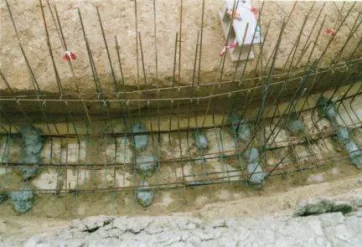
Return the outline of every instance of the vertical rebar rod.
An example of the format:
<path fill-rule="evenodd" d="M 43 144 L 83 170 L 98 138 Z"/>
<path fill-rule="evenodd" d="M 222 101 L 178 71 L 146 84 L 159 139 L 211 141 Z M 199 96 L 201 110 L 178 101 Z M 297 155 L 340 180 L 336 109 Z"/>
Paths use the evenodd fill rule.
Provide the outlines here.
<path fill-rule="evenodd" d="M 332 43 L 339 32 L 341 28 L 344 24 L 347 18 L 350 14 L 352 10 L 353 10 L 356 3 L 355 1 L 352 6 L 350 8 L 347 13 L 344 17 L 342 21 L 336 30 L 334 35 L 331 36 L 327 44 L 327 45 L 320 56 L 319 57 L 317 64 L 318 65 L 322 60 L 322 59 Z"/>
<path fill-rule="evenodd" d="M 156 78 L 158 81 L 158 49 L 157 32 L 157 15 L 156 4 L 156 0 L 153 0 L 153 14 L 154 38 L 155 57 L 155 72 Z M 159 88 L 159 85 L 158 86 Z"/>
<path fill-rule="evenodd" d="M 239 1 L 238 2 L 234 2 L 231 16 L 232 19 L 229 25 L 228 33 L 226 38 L 224 47 L 226 47 L 229 41 L 231 34 L 232 27 L 233 23 L 233 17 L 238 7 Z M 204 127 L 208 113 L 209 112 L 212 100 L 212 95 L 213 95 L 216 88 L 216 84 L 214 84 L 211 90 L 210 96 L 208 101 L 206 109 L 204 115 L 203 121 L 201 125 L 201 127 Z M 221 83 L 223 75 L 226 57 L 226 52 L 225 52 L 222 57 L 221 60 L 221 65 L 220 72 L 218 80 L 218 84 L 220 88 L 221 84 Z"/>
<path fill-rule="evenodd" d="M 136 81 L 138 90 L 140 89 L 139 86 L 139 73 L 140 75 L 139 68 L 139 47 L 138 40 L 139 42 L 138 35 L 138 15 L 137 4 L 137 0 L 135 0 L 134 3 L 135 22 L 135 34 L 136 44 L 135 48 L 136 52 L 136 63 L 137 75 L 137 79 Z"/>
<path fill-rule="evenodd" d="M 83 37 L 85 43 L 89 61 L 93 76 L 93 81 L 94 81 L 97 93 L 104 95 L 103 94 L 102 90 L 103 91 L 99 82 L 98 74 L 95 68 L 94 67 L 94 63 L 93 59 L 89 45 L 88 39 L 86 34 L 81 13 L 79 7 L 78 9 L 78 15 L 80 20 Z"/>
<path fill-rule="evenodd" d="M 45 31 L 47 44 L 48 49 L 50 57 L 52 62 L 53 68 L 55 75 L 58 88 L 59 94 L 63 94 L 63 89 L 58 71 L 55 63 L 53 53 L 51 44 L 50 40 L 49 35 L 47 24 L 44 12 L 44 8 L 43 5 L 42 0 L 39 0 L 40 7 L 42 16 L 43 23 Z"/>
<path fill-rule="evenodd" d="M 119 66 L 120 71 L 121 75 L 122 84 L 124 87 L 125 83 L 123 71 L 122 60 L 121 61 L 120 50 L 120 45 L 119 47 L 117 36 L 115 36 L 115 40 L 117 55 Z"/>
<path fill-rule="evenodd" d="M 239 68 L 241 56 L 243 49 L 245 41 L 246 36 L 248 31 L 249 25 L 249 23 L 247 23 L 244 34 L 243 40 L 241 46 L 239 47 L 240 51 L 239 49 L 238 60 L 237 59 L 236 64 L 234 74 L 232 80 L 232 84 L 235 80 L 236 76 L 238 68 Z M 247 63 L 248 57 L 245 62 L 245 64 Z M 248 54 L 249 56 L 249 51 Z"/>
<path fill-rule="evenodd" d="M 144 86 L 147 87 L 147 80 L 145 67 L 144 58 L 142 43 L 141 35 L 140 31 L 138 35 L 139 39 L 140 49 L 141 56 L 142 68 L 143 72 Z"/>
<path fill-rule="evenodd" d="M 340 50 L 335 57 L 331 60 L 334 61 L 337 63 L 341 60 L 338 59 L 342 56 L 342 54 L 346 47 L 349 42 L 354 34 L 358 30 L 362 23 L 362 17 L 361 19 L 358 23 L 358 21 L 362 15 L 362 13 L 360 13 L 355 20 L 355 21 L 345 42 Z"/>
<path fill-rule="evenodd" d="M 288 70 L 288 74 L 289 72 L 291 67 L 292 67 L 296 52 L 297 52 L 300 42 L 305 26 L 309 18 L 311 12 L 313 9 L 314 5 L 314 3 L 305 17 L 301 28 L 296 41 L 293 46 L 291 52 L 289 53 L 285 63 L 282 70 L 285 71 L 285 69 L 289 61 L 289 60 L 291 56 L 291 60 L 290 65 Z"/>
<path fill-rule="evenodd" d="M 250 45 L 248 51 L 246 60 L 244 64 L 243 70 L 240 77 L 239 85 L 241 85 L 242 81 L 243 78 L 248 64 L 248 60 L 249 60 L 253 45 Z M 253 31 L 252 42 L 253 43 L 255 38 L 256 32 L 260 24 L 260 20 L 262 15 L 264 6 L 264 2 L 263 1 L 260 11 L 259 16 L 256 23 L 255 28 Z M 243 44 L 244 42 L 245 37 L 244 35 Z M 249 23 L 248 22 L 247 26 L 248 28 Z M 266 39 L 263 41 L 266 42 Z M 247 28 L 246 30 L 247 33 Z M 240 54 L 239 55 L 240 57 Z"/>
<path fill-rule="evenodd" d="M 180 0 L 180 16 L 179 33 L 179 48 L 178 53 L 179 51 L 178 58 L 178 81 L 180 84 L 181 80 L 181 71 L 182 49 L 182 37 L 183 19 L 183 0 Z"/>
<path fill-rule="evenodd" d="M 177 54 L 177 48 L 178 36 L 178 32 L 176 32 L 175 44 L 174 55 L 173 70 L 173 76 L 172 87 L 174 87 L 176 79 L 176 70 Z"/>
<path fill-rule="evenodd" d="M 12 12 L 9 3 L 8 5 L 8 0 L 6 0 L 6 5 L 11 19 L 12 25 L 14 29 L 17 39 L 19 47 L 21 51 L 27 66 L 29 72 L 31 77 L 32 84 L 34 88 L 37 98 L 39 99 L 41 98 L 39 94 L 40 90 L 40 88 L 32 68 L 27 57 L 23 48 L 15 22 L 13 18 Z M 50 127 L 48 122 L 48 118 L 45 112 L 44 111 L 44 104 L 40 103 L 39 102 L 41 112 L 43 118 L 46 123 L 47 128 L 49 132 L 50 134 L 51 132 Z M 53 125 L 55 126 L 54 122 Z M 55 129 L 57 130 L 56 126 Z"/>
<path fill-rule="evenodd" d="M 192 81 L 192 87 L 194 87 L 195 79 L 196 75 L 197 61 L 198 52 L 199 44 L 200 33 L 198 30 L 196 42 L 195 54 L 194 61 L 194 65 Z"/>
<path fill-rule="evenodd" d="M 54 7 L 54 8 L 58 25 L 59 27 L 60 36 L 59 36 L 64 50 L 67 51 L 68 51 L 67 43 L 64 35 L 63 30 L 56 6 L 55 4 Z M 73 65 L 71 60 L 68 60 L 68 64 L 70 69 L 73 76 L 73 77 L 75 76 L 74 74 Z M 51 6 L 50 8 L 49 2 L 48 1 L 48 4 L 50 11 L 53 17 Z M 55 23 L 55 21 L 54 20 L 54 25 L 57 26 Z M 75 83 L 76 87 L 78 87 L 77 84 L 76 85 Z"/>
<path fill-rule="evenodd" d="M 198 69 L 198 77 L 197 84 L 199 85 L 201 81 L 201 72 L 202 52 L 203 40 L 204 24 L 205 6 L 205 0 L 202 0 L 202 6 L 201 21 L 201 25 L 200 42 L 199 54 Z"/>
<path fill-rule="evenodd" d="M 278 40 L 276 45 L 276 49 L 272 62 L 269 72 L 268 78 L 266 84 L 263 86 L 262 91 L 262 98 L 260 107 L 258 112 L 255 126 L 259 124 L 264 113 L 264 111 L 267 95 L 269 87 L 272 82 L 272 76 L 274 73 L 275 65 L 277 58 L 278 52 L 280 47 L 281 41 L 284 31 L 286 24 L 287 23 L 283 21 L 282 27 L 280 32 L 279 35 Z"/>
<path fill-rule="evenodd" d="M 303 56 L 306 51 L 308 48 L 309 41 L 312 36 L 313 33 L 315 28 L 316 28 L 318 22 L 324 9 L 326 5 L 326 4 L 324 1 L 322 8 L 320 8 L 319 12 L 316 19 L 313 24 L 312 29 L 310 31 L 306 41 L 305 42 L 303 48 L 301 50 L 301 54 L 298 59 L 296 63 L 297 64 L 299 64 L 300 60 L 305 56 Z"/>
<path fill-rule="evenodd" d="M 102 35 L 105 46 L 108 59 L 110 67 L 113 80 L 114 92 L 117 93 L 118 93 L 118 87 L 116 78 L 110 54 L 107 41 L 105 34 L 101 17 L 98 6 L 96 9 L 99 23 L 101 28 Z"/>
<path fill-rule="evenodd" d="M 18 44 L 23 56 L 30 74 L 32 79 L 33 86 L 37 94 L 40 90 L 40 88 L 34 74 L 27 57 L 23 48 L 17 28 L 15 22 L 13 18 L 12 12 L 10 6 L 8 2 L 8 0 L 5 0 L 7 7 L 11 20 L 15 33 L 17 38 Z"/>

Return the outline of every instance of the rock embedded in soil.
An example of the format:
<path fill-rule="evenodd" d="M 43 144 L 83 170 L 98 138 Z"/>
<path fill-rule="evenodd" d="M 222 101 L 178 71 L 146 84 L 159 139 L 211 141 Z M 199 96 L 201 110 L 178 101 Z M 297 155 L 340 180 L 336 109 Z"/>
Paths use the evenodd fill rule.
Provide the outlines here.
<path fill-rule="evenodd" d="M 153 191 L 150 189 L 147 182 L 142 182 L 141 185 L 142 187 L 138 188 L 136 192 L 136 196 L 137 200 L 143 207 L 147 207 L 151 205 L 153 201 L 154 195 Z"/>
<path fill-rule="evenodd" d="M 317 102 L 317 106 L 318 108 L 319 114 L 321 117 L 329 119 L 329 120 L 334 121 L 338 114 L 337 108 L 336 107 L 333 101 L 330 100 L 325 97 L 320 97 Z"/>
<path fill-rule="evenodd" d="M 33 178 L 39 174 L 41 173 L 41 169 L 40 168 L 26 167 L 22 167 L 24 168 L 19 168 L 20 173 L 22 174 L 24 182 L 25 181 L 27 181 Z"/>
<path fill-rule="evenodd" d="M 341 127 L 337 129 L 336 133 L 337 137 L 342 143 L 346 143 L 348 142 L 350 138 L 350 134 L 349 130 L 345 127 Z"/>
<path fill-rule="evenodd" d="M 207 137 L 203 134 L 197 131 L 195 132 L 194 133 L 194 137 L 195 143 L 197 148 L 202 151 L 203 150 L 208 148 L 208 142 Z"/>
<path fill-rule="evenodd" d="M 9 193 L 9 199 L 15 210 L 16 211 L 19 213 L 23 214 L 31 210 L 33 206 L 34 198 L 35 197 L 32 191 L 26 186 L 21 190 L 19 191 L 14 191 Z"/>
<path fill-rule="evenodd" d="M 228 121 L 231 125 L 231 129 L 233 133 L 236 133 L 237 130 L 240 122 L 240 119 L 238 115 L 235 111 L 231 111 L 233 112 L 229 115 Z"/>
<path fill-rule="evenodd" d="M 237 135 L 238 139 L 245 142 L 250 141 L 251 137 L 251 129 L 249 125 L 245 120 L 241 120 L 238 127 Z"/>
<path fill-rule="evenodd" d="M 249 175 L 250 175 L 249 182 L 253 185 L 262 186 L 264 183 L 264 181 L 266 174 L 262 169 L 260 164 L 259 163 L 259 153 L 258 149 L 254 148 L 252 148 L 246 153 L 246 157 L 248 161 L 248 167 L 247 167 Z"/>
<path fill-rule="evenodd" d="M 22 136 L 22 148 L 21 152 L 22 159 L 21 157 L 20 163 L 26 165 L 35 165 L 41 163 L 40 155 L 43 148 L 43 139 L 40 135 L 40 130 L 37 129 L 31 126 L 24 126 L 20 132 Z M 42 171 L 38 168 L 34 167 L 23 167 L 19 169 L 23 177 L 23 180 L 29 180 L 37 175 Z"/>
<path fill-rule="evenodd" d="M 255 185 L 263 185 L 265 177 L 266 177 L 266 173 L 264 172 L 263 171 L 261 167 L 258 163 L 249 163 L 248 166 L 248 171 L 251 175 L 248 181 L 252 184 Z"/>
<path fill-rule="evenodd" d="M 36 175 L 40 174 L 41 170 L 40 168 L 32 167 L 20 167 L 22 168 L 18 168 L 23 177 L 23 180 L 28 180 L 36 176 Z M 35 165 L 40 163 L 40 157 L 36 155 L 27 155 L 21 159 L 20 162 L 22 164 L 26 164 L 24 165 L 30 164 Z"/>
<path fill-rule="evenodd" d="M 21 132 L 22 138 L 23 150 L 26 155 L 39 155 L 42 149 L 43 145 L 43 140 L 41 136 L 40 137 L 40 132 L 39 130 L 35 128 L 30 126 L 27 126 L 22 128 L 20 132 Z"/>
<path fill-rule="evenodd" d="M 357 168 L 362 169 L 362 152 L 358 147 L 355 142 L 351 141 L 349 141 L 349 142 L 345 144 L 345 148 L 349 155 L 351 161 Z"/>
<path fill-rule="evenodd" d="M 303 132 L 304 130 L 304 126 L 302 122 L 298 119 L 292 119 L 287 123 L 289 124 L 287 124 L 290 131 L 294 134 L 298 134 Z"/>
<path fill-rule="evenodd" d="M 238 114 L 233 111 L 230 115 L 228 120 L 231 125 L 231 130 L 234 136 L 239 140 L 246 142 L 250 140 L 251 136 L 251 129 L 247 121 L 248 120 L 242 119 L 239 118 Z"/>
<path fill-rule="evenodd" d="M 145 176 L 151 176 L 156 170 L 158 166 L 158 159 L 156 156 L 152 155 L 141 155 L 143 156 L 138 156 L 136 159 L 136 168 L 139 172 Z"/>
<path fill-rule="evenodd" d="M 132 146 L 138 151 L 144 150 L 147 146 L 149 141 L 149 139 L 148 135 L 144 134 L 139 134 L 141 135 L 134 135 L 133 138 L 132 142 Z M 132 129 L 132 133 L 135 134 L 146 132 L 147 132 L 147 130 L 145 126 L 141 123 L 136 123 L 138 124 L 133 125 Z"/>
<path fill-rule="evenodd" d="M 249 163 L 258 163 L 259 161 L 259 153 L 258 149 L 254 148 L 251 148 L 248 152 L 247 150 L 246 157 Z"/>

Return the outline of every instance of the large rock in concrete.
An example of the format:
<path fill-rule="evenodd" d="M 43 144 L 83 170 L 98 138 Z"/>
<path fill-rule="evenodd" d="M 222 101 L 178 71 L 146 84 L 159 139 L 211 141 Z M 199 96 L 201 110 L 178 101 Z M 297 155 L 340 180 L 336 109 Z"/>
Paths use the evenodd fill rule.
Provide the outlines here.
<path fill-rule="evenodd" d="M 257 148 L 251 148 L 250 150 L 245 153 L 246 159 L 247 159 L 249 163 L 259 163 L 259 152 Z"/>
<path fill-rule="evenodd" d="M 41 136 L 40 135 L 40 131 L 37 129 L 31 126 L 26 126 L 21 129 L 22 140 L 23 150 L 24 154 L 28 156 L 33 155 L 39 155 L 43 147 L 43 140 Z"/>
<path fill-rule="evenodd" d="M 336 133 L 337 137 L 342 143 L 346 143 L 348 142 L 350 138 L 350 134 L 349 130 L 345 127 L 341 127 L 337 129 Z"/>
<path fill-rule="evenodd" d="M 136 168 L 142 175 L 147 176 L 151 176 L 155 172 L 158 167 L 159 162 L 157 157 L 154 155 L 141 155 L 136 158 Z"/>
<path fill-rule="evenodd" d="M 245 119 L 241 119 L 238 114 L 234 111 L 230 114 L 230 115 L 228 120 L 231 125 L 231 130 L 232 132 L 238 140 L 240 140 L 246 142 L 250 141 L 251 137 L 251 130 L 250 125 L 249 125 L 247 120 Z"/>
<path fill-rule="evenodd" d="M 23 214 L 31 210 L 33 206 L 34 198 L 35 197 L 33 193 L 30 189 L 29 187 L 25 186 L 22 190 L 11 192 L 9 194 L 9 199 L 15 210 L 16 211 L 19 213 Z"/>
<path fill-rule="evenodd" d="M 238 115 L 235 111 L 234 112 L 233 110 L 229 116 L 228 121 L 231 126 L 231 129 L 233 133 L 236 133 L 237 130 L 240 122 L 240 119 Z"/>
<path fill-rule="evenodd" d="M 137 135 L 134 135 L 132 139 L 132 147 L 138 151 L 144 150 L 147 146 L 149 141 L 149 136 L 145 134 L 141 134 Z M 138 124 L 133 125 L 132 129 L 132 133 L 136 134 L 140 133 L 147 132 L 147 130 L 145 126 L 141 123 L 136 123 Z"/>
<path fill-rule="evenodd" d="M 249 163 L 248 166 L 248 173 L 251 175 L 248 181 L 252 184 L 255 185 L 262 185 L 264 184 L 264 180 L 266 176 L 266 173 L 264 172 L 263 171 L 260 165 L 261 164 L 255 163 Z"/>
<path fill-rule="evenodd" d="M 349 142 L 345 144 L 345 148 L 349 155 L 351 161 L 357 168 L 362 169 L 362 152 L 358 147 L 354 141 L 349 141 Z"/>
<path fill-rule="evenodd" d="M 147 182 L 142 182 L 141 185 L 142 187 L 138 188 L 136 192 L 136 196 L 137 200 L 143 207 L 147 207 L 151 205 L 153 201 L 154 195 L 153 191 L 150 188 Z"/>
<path fill-rule="evenodd" d="M 23 180 L 28 180 L 38 175 L 41 171 L 41 169 L 36 167 L 20 167 L 22 168 L 18 168 L 23 177 Z M 32 165 L 36 165 L 40 163 L 40 157 L 37 155 L 25 155 L 20 161 L 21 164 L 27 165 L 31 164 Z"/>
<path fill-rule="evenodd" d="M 302 121 L 300 120 L 299 119 L 297 114 L 296 113 L 292 113 L 288 120 L 286 124 L 290 132 L 292 132 L 294 134 L 299 134 L 303 132 L 304 130 L 304 126 Z"/>
<path fill-rule="evenodd" d="M 241 120 L 238 127 L 237 134 L 238 140 L 240 140 L 244 142 L 246 142 L 250 141 L 251 137 L 251 130 L 250 126 L 247 122 L 246 120 Z"/>
<path fill-rule="evenodd" d="M 264 180 L 266 176 L 266 175 L 265 171 L 264 173 L 261 166 L 259 163 L 259 153 L 258 149 L 254 148 L 251 148 L 250 150 L 245 153 L 247 154 L 245 154 L 248 161 L 248 167 L 247 167 L 249 175 L 250 175 L 249 180 L 250 183 L 254 185 L 262 186 L 264 184 Z"/>
<path fill-rule="evenodd" d="M 318 109 L 320 117 L 326 118 L 332 121 L 335 121 L 336 117 L 337 117 L 338 113 L 337 109 L 333 101 L 323 96 L 318 99 L 317 104 Z"/>
<path fill-rule="evenodd" d="M 199 131 L 195 131 L 193 136 L 195 141 L 196 147 L 201 151 L 208 148 L 208 141 L 206 136 L 200 132 Z"/>
<path fill-rule="evenodd" d="M 20 132 L 22 136 L 22 144 L 21 157 L 20 163 L 26 165 L 35 165 L 40 163 L 40 154 L 43 147 L 43 139 L 40 135 L 40 130 L 37 129 L 31 126 L 27 126 L 22 128 Z M 28 180 L 39 174 L 42 171 L 38 168 L 34 167 L 23 167 L 18 169 L 23 176 L 23 180 Z"/>

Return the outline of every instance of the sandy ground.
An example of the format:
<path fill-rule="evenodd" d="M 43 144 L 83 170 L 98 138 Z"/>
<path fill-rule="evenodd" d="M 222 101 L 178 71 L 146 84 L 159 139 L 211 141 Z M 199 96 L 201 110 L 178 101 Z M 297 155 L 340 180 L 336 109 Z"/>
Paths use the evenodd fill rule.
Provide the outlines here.
<path fill-rule="evenodd" d="M 119 41 L 121 58 L 126 85 L 148 85 L 164 87 L 172 85 L 174 65 L 175 36 L 180 27 L 180 1 L 158 0 L 156 6 L 156 36 L 154 35 L 153 22 L 154 18 L 152 1 L 137 0 L 137 16 L 138 30 L 142 37 L 143 56 L 146 79 L 144 75 L 140 50 L 138 50 L 138 67 L 135 22 L 135 1 L 80 1 L 76 0 L 66 1 L 49 0 L 50 6 L 56 5 L 68 48 L 76 53 L 78 59 L 73 63 L 74 77 L 67 63 L 61 59 L 64 50 L 49 8 L 44 1 L 44 9 L 53 53 L 62 84 L 66 92 L 74 92 L 77 85 L 81 92 L 94 91 L 94 83 L 77 10 L 79 6 L 83 19 L 85 28 L 102 88 L 106 92 L 113 92 L 113 81 L 110 67 L 97 16 L 96 7 L 99 7 L 115 75 L 119 87 L 121 88 L 121 78 L 114 39 L 116 35 Z M 47 47 L 45 32 L 38 0 L 9 1 L 21 42 L 40 89 L 44 91 L 57 92 L 57 86 L 54 71 Z M 5 2 L 1 0 L 0 5 L 1 20 L 0 69 L 14 90 L 33 90 L 33 84 L 23 56 L 20 50 Z M 223 1 L 219 0 L 206 0 L 202 51 L 201 78 L 200 83 L 219 81 L 221 64 L 219 53 L 225 42 L 218 17 Z M 176 84 L 190 84 L 193 76 L 197 33 L 200 29 L 201 19 L 202 1 L 183 0 L 182 25 L 181 64 L 176 58 Z M 293 7 L 294 2 L 279 2 L 265 1 L 261 23 L 263 34 L 270 21 L 270 29 L 259 64 L 266 65 L 277 41 L 283 18 L 287 18 Z M 326 19 L 320 38 L 312 55 L 312 60 L 320 57 L 330 38 L 325 32 L 326 28 L 337 28 L 347 11 L 352 6 L 351 2 L 341 3 L 327 2 L 311 36 L 306 54 L 310 54 L 324 15 Z M 301 29 L 304 18 L 312 6 L 312 2 L 299 2 L 296 6 L 287 24 L 276 63 L 275 74 L 282 70 Z M 362 6 L 358 1 L 325 55 L 320 65 L 330 64 L 344 44 Z M 305 65 L 308 55 L 297 64 L 301 50 L 308 38 L 318 14 L 324 3 L 318 2 L 314 7 L 302 33 L 293 65 L 294 69 Z M 345 59 L 350 56 L 362 34 L 360 26 L 352 36 L 338 61 Z M 235 66 L 227 57 L 222 80 L 233 78 Z M 254 75 L 257 58 L 247 63 L 246 72 L 250 75 Z M 245 63 L 241 63 L 238 74 L 244 70 Z M 156 65 L 155 44 L 157 44 L 157 72 Z M 5 84 L 0 82 L 0 89 L 5 89 Z M 254 5 L 260 7 L 262 3 L 255 1 Z M 256 54 L 260 53 L 259 48 L 254 47 Z M 358 52 L 353 56 L 358 57 Z M 262 73 L 259 68 L 258 74 Z"/>

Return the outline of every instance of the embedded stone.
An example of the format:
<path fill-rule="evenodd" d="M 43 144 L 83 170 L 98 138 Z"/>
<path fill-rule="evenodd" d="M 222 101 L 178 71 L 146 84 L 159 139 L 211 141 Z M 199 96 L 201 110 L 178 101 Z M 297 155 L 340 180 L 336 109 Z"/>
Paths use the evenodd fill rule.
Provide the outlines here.
<path fill-rule="evenodd" d="M 265 176 L 266 178 L 266 173 L 264 172 L 263 171 L 260 165 L 261 164 L 255 163 L 249 163 L 248 166 L 248 172 L 251 176 L 250 175 L 249 181 L 251 184 L 258 185 L 262 185 L 264 182 Z"/>
<path fill-rule="evenodd" d="M 236 134 L 236 132 L 238 128 L 240 121 L 240 119 L 238 115 L 234 110 L 229 116 L 228 122 L 231 124 L 231 129 L 234 134 Z"/>
<path fill-rule="evenodd" d="M 151 205 L 153 201 L 154 195 L 153 191 L 150 189 L 147 182 L 142 182 L 141 185 L 143 187 L 138 188 L 136 192 L 136 196 L 137 200 L 143 207 L 147 207 Z"/>
<path fill-rule="evenodd" d="M 20 167 L 22 168 L 18 168 L 23 177 L 23 180 L 28 180 L 38 175 L 41 171 L 41 169 L 36 167 Z M 27 155 L 21 159 L 20 162 L 22 164 L 33 164 L 33 165 L 41 163 L 40 162 L 40 157 L 38 156 L 31 155 Z"/>
<path fill-rule="evenodd" d="M 22 128 L 20 132 L 22 136 L 23 151 L 25 155 L 39 155 L 43 147 L 43 139 L 40 135 L 40 131 L 37 129 L 31 126 L 27 126 Z"/>
<path fill-rule="evenodd" d="M 259 163 L 259 152 L 257 148 L 251 148 L 250 150 L 245 153 L 247 154 L 245 154 L 247 159 L 249 163 Z"/>
<path fill-rule="evenodd" d="M 237 132 L 238 139 L 245 142 L 250 141 L 251 137 L 251 129 L 248 123 L 244 120 L 240 121 Z"/>
<path fill-rule="evenodd" d="M 136 134 L 134 135 L 133 136 L 132 145 L 137 151 L 143 150 L 147 147 L 149 140 L 149 139 L 148 135 L 144 134 L 137 134 L 140 133 L 147 132 L 147 130 L 145 126 L 141 123 L 136 123 L 132 128 L 132 133 Z"/>
<path fill-rule="evenodd" d="M 336 132 L 337 138 L 341 141 L 343 142 L 341 143 L 346 143 L 348 142 L 350 137 L 350 133 L 349 130 L 345 127 L 341 127 L 339 128 L 338 128 Z"/>
<path fill-rule="evenodd" d="M 149 176 L 153 174 L 158 167 L 158 159 L 156 156 L 152 155 L 145 155 L 141 156 L 138 156 L 136 159 L 136 169 L 141 173 L 146 176 Z"/>
<path fill-rule="evenodd" d="M 22 190 L 18 191 L 14 191 L 9 193 L 9 199 L 15 210 L 16 211 L 22 214 L 23 214 L 31 210 L 33 206 L 34 199 L 34 195 L 32 191 L 27 187 L 24 187 Z"/>
<path fill-rule="evenodd" d="M 358 147 L 353 141 L 348 141 L 350 142 L 346 143 L 345 148 L 347 151 L 351 160 L 351 161 L 357 168 L 362 169 L 362 152 Z"/>
<path fill-rule="evenodd" d="M 208 142 L 207 137 L 203 134 L 197 131 L 195 132 L 194 133 L 194 138 L 196 146 L 199 150 L 203 150 L 207 148 L 208 148 Z"/>
<path fill-rule="evenodd" d="M 321 117 L 331 119 L 329 120 L 334 120 L 338 114 L 338 112 L 333 101 L 330 100 L 325 97 L 320 97 L 317 102 L 317 105 L 319 113 Z"/>
<path fill-rule="evenodd" d="M 304 130 L 304 126 L 302 122 L 298 119 L 294 119 L 294 120 L 289 121 L 288 126 L 289 130 L 294 134 L 302 133 Z"/>

